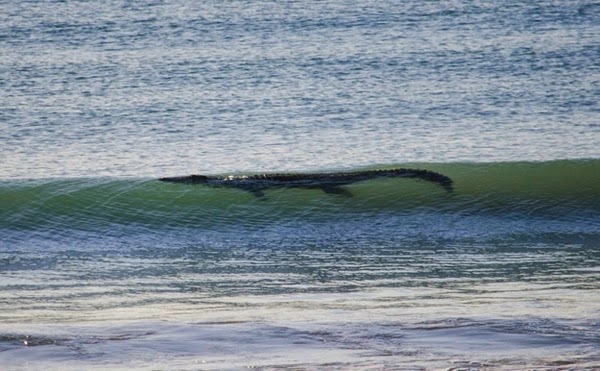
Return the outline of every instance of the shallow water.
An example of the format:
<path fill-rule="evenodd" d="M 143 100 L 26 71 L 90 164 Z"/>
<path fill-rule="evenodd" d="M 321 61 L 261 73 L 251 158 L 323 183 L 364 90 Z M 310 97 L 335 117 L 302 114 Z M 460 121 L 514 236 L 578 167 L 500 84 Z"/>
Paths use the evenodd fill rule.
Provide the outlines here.
<path fill-rule="evenodd" d="M 600 365 L 600 107 L 600 6 L 591 1 L 551 2 L 341 2 L 247 1 L 187 3 L 177 1 L 107 2 L 0 2 L 0 324 L 0 364 L 3 369 L 320 369 L 597 369 Z M 423 168 L 449 176 L 454 181 L 451 193 L 434 183 L 412 179 L 376 179 L 345 186 L 353 197 L 327 194 L 318 189 L 276 189 L 258 197 L 242 190 L 162 183 L 157 177 L 196 174 L 214 175 L 290 171 L 300 172 L 351 171 L 396 167 Z"/>
<path fill-rule="evenodd" d="M 354 238 L 325 242 L 319 237 L 277 239 L 264 232 L 239 240 L 218 238 L 226 246 L 213 246 L 206 241 L 179 246 L 171 242 L 166 247 L 148 241 L 130 244 L 101 241 L 84 245 L 29 243 L 29 247 L 2 254 L 5 298 L 2 303 L 2 363 L 18 367 L 25 365 L 98 368 L 110 367 L 208 369 L 253 366 L 278 367 L 339 367 L 343 368 L 420 367 L 431 368 L 482 365 L 510 368 L 514 367 L 589 366 L 598 365 L 598 257 L 597 244 L 515 243 L 486 243 L 402 242 L 392 238 L 361 242 Z"/>

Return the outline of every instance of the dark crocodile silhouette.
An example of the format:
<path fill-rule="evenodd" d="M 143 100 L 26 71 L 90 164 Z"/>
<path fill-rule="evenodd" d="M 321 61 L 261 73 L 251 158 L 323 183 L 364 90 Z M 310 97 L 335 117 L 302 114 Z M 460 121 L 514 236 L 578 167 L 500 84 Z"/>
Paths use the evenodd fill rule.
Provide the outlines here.
<path fill-rule="evenodd" d="M 419 169 L 398 168 L 386 170 L 371 170 L 351 172 L 321 173 L 279 173 L 252 175 L 247 176 L 243 175 L 216 176 L 194 175 L 178 177 L 166 177 L 158 179 L 161 181 L 188 184 L 201 184 L 216 187 L 238 188 L 252 193 L 259 197 L 264 195 L 263 190 L 277 188 L 293 188 L 320 189 L 328 194 L 352 195 L 348 190 L 341 187 L 349 184 L 379 178 L 414 178 L 436 183 L 451 193 L 453 180 L 442 174 L 427 170 Z"/>

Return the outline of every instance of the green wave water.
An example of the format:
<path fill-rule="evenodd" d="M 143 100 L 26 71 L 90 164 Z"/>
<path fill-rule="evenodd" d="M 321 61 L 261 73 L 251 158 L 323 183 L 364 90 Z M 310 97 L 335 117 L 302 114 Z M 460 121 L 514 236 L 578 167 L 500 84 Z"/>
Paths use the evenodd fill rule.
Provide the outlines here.
<path fill-rule="evenodd" d="M 266 191 L 266 197 L 259 198 L 242 190 L 162 183 L 154 179 L 121 179 L 99 178 L 4 181 L 0 183 L 0 229 L 9 230 L 113 229 L 122 226 L 157 229 L 188 227 L 208 230 L 216 228 L 236 226 L 259 226 L 282 222 L 315 222 L 349 218 L 363 218 L 378 214 L 395 215 L 460 215 L 505 217 L 515 220 L 533 218 L 596 223 L 600 212 L 600 160 L 567 160 L 547 162 L 425 164 L 405 164 L 401 166 L 428 169 L 450 176 L 454 182 L 454 191 L 449 193 L 435 184 L 412 179 L 376 179 L 347 186 L 353 197 L 326 194 L 319 190 L 279 189 Z"/>

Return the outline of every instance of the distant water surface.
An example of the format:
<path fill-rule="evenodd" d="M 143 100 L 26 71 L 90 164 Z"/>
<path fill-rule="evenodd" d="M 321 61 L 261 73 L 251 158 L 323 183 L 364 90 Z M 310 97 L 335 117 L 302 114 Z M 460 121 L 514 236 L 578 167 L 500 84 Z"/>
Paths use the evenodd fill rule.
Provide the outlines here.
<path fill-rule="evenodd" d="M 600 85 L 599 4 L 589 1 L 523 3 L 515 1 L 433 3 L 420 1 L 336 2 L 254 1 L 198 2 L 54 1 L 4 2 L 0 14 L 1 92 L 0 177 L 33 178 L 55 176 L 157 176 L 171 173 L 337 169 L 368 165 L 419 162 L 550 160 L 558 158 L 598 158 Z"/>

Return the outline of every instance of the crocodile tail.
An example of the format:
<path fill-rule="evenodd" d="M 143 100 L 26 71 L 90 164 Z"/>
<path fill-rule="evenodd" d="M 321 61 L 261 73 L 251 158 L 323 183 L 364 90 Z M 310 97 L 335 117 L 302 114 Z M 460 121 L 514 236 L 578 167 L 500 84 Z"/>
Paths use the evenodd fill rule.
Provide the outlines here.
<path fill-rule="evenodd" d="M 453 180 L 449 177 L 445 175 L 433 171 L 427 170 L 419 170 L 416 177 L 421 179 L 437 183 L 449 192 L 453 192 Z"/>
<path fill-rule="evenodd" d="M 433 171 L 421 169 L 414 169 L 398 168 L 400 169 L 387 170 L 383 170 L 383 172 L 388 172 L 392 176 L 405 177 L 416 178 L 436 183 L 443 187 L 443 188 L 449 192 L 453 192 L 453 180 L 447 176 Z"/>

